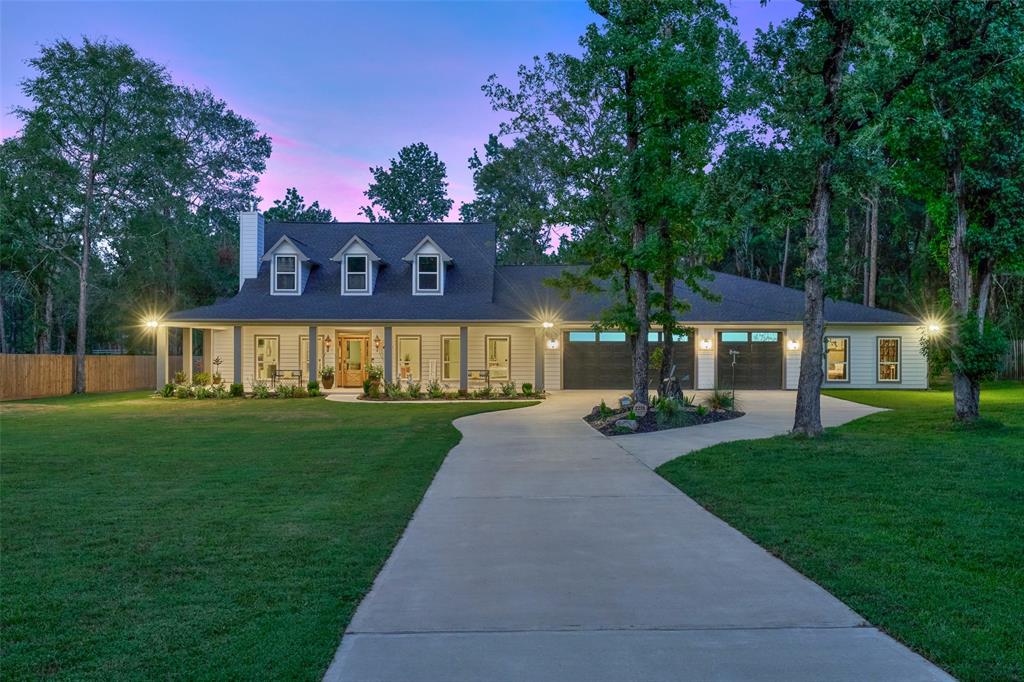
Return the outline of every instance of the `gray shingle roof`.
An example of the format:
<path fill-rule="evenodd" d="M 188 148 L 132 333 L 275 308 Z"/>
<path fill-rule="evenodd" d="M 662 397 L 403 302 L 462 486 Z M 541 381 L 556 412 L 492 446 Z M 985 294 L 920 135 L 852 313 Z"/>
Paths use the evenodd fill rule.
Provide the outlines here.
<path fill-rule="evenodd" d="M 576 295 L 567 300 L 543 282 L 570 266 L 495 266 L 495 226 L 488 224 L 452 223 L 408 224 L 354 223 L 266 223 L 265 244 L 273 245 L 284 235 L 300 243 L 314 265 L 302 296 L 271 296 L 270 291 L 270 263 L 261 263 L 258 278 L 247 280 L 237 295 L 212 305 L 173 313 L 167 319 L 195 321 L 474 321 L 524 321 L 546 319 L 582 322 L 596 319 L 608 300 L 602 295 Z M 803 316 L 803 291 L 717 272 L 707 288 L 720 296 L 719 301 L 708 301 L 679 284 L 678 295 L 693 306 L 684 319 L 693 322 L 799 322 Z M 340 264 L 329 259 L 355 235 L 367 242 L 382 259 L 373 296 L 340 296 Z M 444 296 L 412 296 L 412 264 L 401 259 L 428 235 L 454 260 L 447 271 Z M 913 318 L 891 311 L 829 300 L 826 304 L 826 319 L 834 323 L 917 324 Z"/>

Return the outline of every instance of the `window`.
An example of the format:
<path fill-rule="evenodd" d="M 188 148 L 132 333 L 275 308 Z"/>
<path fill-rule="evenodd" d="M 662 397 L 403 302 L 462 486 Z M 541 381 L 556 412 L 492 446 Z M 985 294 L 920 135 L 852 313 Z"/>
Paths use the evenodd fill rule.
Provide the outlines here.
<path fill-rule="evenodd" d="M 648 334 L 648 341 L 653 343 L 656 342 L 661 342 L 663 339 L 663 333 L 659 331 L 650 331 Z M 673 332 L 673 342 L 686 343 L 689 341 L 688 334 L 679 332 Z"/>
<path fill-rule="evenodd" d="M 461 342 L 459 337 L 442 337 L 442 381 L 460 381 L 461 359 Z"/>
<path fill-rule="evenodd" d="M 900 353 L 901 339 L 897 337 L 878 337 L 877 342 L 877 356 L 878 360 L 877 377 L 877 382 L 900 382 Z"/>
<path fill-rule="evenodd" d="M 751 332 L 751 342 L 756 343 L 777 343 L 779 340 L 779 332 Z"/>
<path fill-rule="evenodd" d="M 746 343 L 748 340 L 748 332 L 721 332 L 721 341 L 727 343 Z"/>
<path fill-rule="evenodd" d="M 275 379 L 278 368 L 279 337 L 275 336 L 257 336 L 255 339 L 255 380 L 260 381 L 269 381 Z"/>
<path fill-rule="evenodd" d="M 398 377 L 401 380 L 419 380 L 421 376 L 421 341 L 419 336 L 399 336 L 396 341 Z"/>
<path fill-rule="evenodd" d="M 826 380 L 830 382 L 849 382 L 849 339 L 845 337 L 826 337 Z"/>
<path fill-rule="evenodd" d="M 309 347 L 308 340 L 308 335 L 299 335 L 300 370 L 304 381 L 312 380 L 308 375 L 308 351 Z M 325 358 L 325 335 L 317 334 L 317 347 L 316 351 L 317 359 L 317 377 L 312 378 L 319 380 L 319 371 L 324 368 Z"/>
<path fill-rule="evenodd" d="M 298 292 L 296 265 L 296 256 L 290 255 L 279 255 L 275 257 L 275 291 L 280 292 Z"/>
<path fill-rule="evenodd" d="M 364 255 L 352 255 L 345 258 L 345 292 L 369 292 L 368 271 L 368 258 Z"/>
<path fill-rule="evenodd" d="M 486 361 L 490 379 L 493 380 L 508 381 L 510 374 L 510 337 L 505 336 L 503 337 L 486 337 Z"/>
<path fill-rule="evenodd" d="M 570 343 L 591 342 L 596 342 L 597 336 L 595 332 L 572 331 L 568 333 L 568 340 Z"/>
<path fill-rule="evenodd" d="M 612 332 L 601 332 L 598 339 L 602 342 L 626 342 L 626 332 L 614 331 Z"/>
<path fill-rule="evenodd" d="M 416 260 L 417 264 L 416 283 L 417 291 L 422 292 L 435 292 L 440 291 L 439 272 L 439 265 L 440 257 L 436 255 L 419 255 Z"/>

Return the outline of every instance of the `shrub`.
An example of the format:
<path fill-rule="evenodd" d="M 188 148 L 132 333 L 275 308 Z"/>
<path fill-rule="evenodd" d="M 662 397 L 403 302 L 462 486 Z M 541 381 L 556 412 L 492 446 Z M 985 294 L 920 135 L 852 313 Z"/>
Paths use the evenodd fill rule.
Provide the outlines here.
<path fill-rule="evenodd" d="M 715 411 L 730 410 L 734 408 L 735 402 L 733 397 L 729 392 L 716 389 L 705 399 L 705 405 Z"/>
<path fill-rule="evenodd" d="M 398 382 L 384 382 L 384 391 L 387 397 L 391 399 L 401 399 L 403 396 L 403 392 L 401 386 Z"/>
<path fill-rule="evenodd" d="M 213 396 L 212 391 L 206 387 L 202 385 L 196 385 L 193 390 L 194 396 L 197 400 L 201 400 L 209 398 Z"/>
<path fill-rule="evenodd" d="M 435 379 L 430 381 L 427 385 L 426 391 L 428 396 L 432 399 L 439 399 L 444 397 L 445 393 L 444 387 L 440 382 Z"/>
<path fill-rule="evenodd" d="M 694 406 L 696 396 L 693 393 L 689 395 L 683 395 L 683 401 L 684 405 L 689 408 Z"/>
<path fill-rule="evenodd" d="M 479 399 L 489 399 L 494 397 L 494 391 L 493 386 L 487 385 L 473 392 L 473 397 Z"/>
<path fill-rule="evenodd" d="M 185 370 L 180 370 L 175 373 L 174 380 L 174 384 L 184 384 L 187 380 L 187 376 Z"/>
<path fill-rule="evenodd" d="M 211 390 L 211 397 L 218 399 L 223 399 L 229 397 L 228 389 L 221 383 L 217 383 Z"/>
<path fill-rule="evenodd" d="M 461 391 L 451 391 L 447 392 L 443 392 L 443 398 L 450 400 L 455 400 L 460 399 L 465 397 L 465 393 Z"/>
<path fill-rule="evenodd" d="M 333 378 L 334 374 L 334 368 L 329 366 L 324 366 L 326 367 L 321 368 L 319 372 L 319 376 L 323 379 L 329 378 Z"/>
<path fill-rule="evenodd" d="M 174 396 L 175 392 L 175 385 L 172 383 L 166 383 L 160 391 L 160 395 L 165 398 L 170 398 Z"/>
<path fill-rule="evenodd" d="M 533 387 L 532 383 L 524 382 L 521 387 L 522 389 L 522 394 L 525 396 L 529 396 L 533 394 Z"/>
<path fill-rule="evenodd" d="M 417 382 L 409 381 L 407 388 L 407 394 L 409 398 L 415 399 L 419 399 L 422 395 L 422 388 L 421 383 Z"/>
<path fill-rule="evenodd" d="M 194 375 L 193 380 L 193 384 L 201 386 L 206 386 L 211 383 L 212 379 L 210 374 L 206 372 L 199 372 Z"/>
<path fill-rule="evenodd" d="M 292 388 L 291 397 L 296 398 L 306 398 L 310 396 L 310 394 L 307 389 L 301 386 L 296 386 Z"/>
<path fill-rule="evenodd" d="M 602 399 L 599 408 L 599 413 L 602 418 L 606 418 L 613 414 L 613 410 L 608 407 L 604 399 Z"/>
<path fill-rule="evenodd" d="M 367 378 L 362 381 L 363 394 L 369 396 L 372 383 L 370 379 Z"/>
<path fill-rule="evenodd" d="M 257 399 L 265 399 L 270 398 L 270 391 L 266 382 L 258 381 L 253 383 L 252 392 L 253 397 Z"/>
<path fill-rule="evenodd" d="M 295 388 L 291 386 L 283 384 L 281 384 L 276 387 L 276 393 L 277 397 L 282 398 L 290 398 L 294 396 Z"/>
<path fill-rule="evenodd" d="M 175 397 L 179 399 L 185 399 L 189 398 L 191 394 L 190 390 L 188 386 L 181 385 L 176 387 L 175 392 Z"/>
<path fill-rule="evenodd" d="M 708 407 L 704 405 L 698 405 L 695 411 L 697 415 L 702 417 L 708 415 L 709 411 Z"/>
<path fill-rule="evenodd" d="M 516 394 L 516 386 L 514 381 L 509 381 L 509 382 L 501 384 L 500 389 L 502 395 L 506 397 L 514 397 Z"/>
<path fill-rule="evenodd" d="M 231 397 L 244 397 L 244 388 L 243 384 L 239 383 L 232 383 L 230 386 L 230 393 Z"/>

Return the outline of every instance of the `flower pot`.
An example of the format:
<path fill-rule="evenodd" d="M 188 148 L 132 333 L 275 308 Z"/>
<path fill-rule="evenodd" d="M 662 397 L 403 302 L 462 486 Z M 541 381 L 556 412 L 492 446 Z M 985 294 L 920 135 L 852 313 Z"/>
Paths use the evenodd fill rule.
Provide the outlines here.
<path fill-rule="evenodd" d="M 334 379 L 333 375 L 330 375 L 321 377 L 321 382 L 324 389 L 330 389 L 333 387 L 333 383 Z"/>

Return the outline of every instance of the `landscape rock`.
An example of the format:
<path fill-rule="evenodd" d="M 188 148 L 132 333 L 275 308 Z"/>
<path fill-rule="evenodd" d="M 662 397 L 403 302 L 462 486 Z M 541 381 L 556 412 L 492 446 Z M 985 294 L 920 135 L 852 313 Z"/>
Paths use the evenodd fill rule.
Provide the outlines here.
<path fill-rule="evenodd" d="M 615 426 L 628 429 L 631 431 L 637 431 L 638 427 L 638 423 L 636 420 L 626 419 L 620 419 L 615 422 Z"/>

